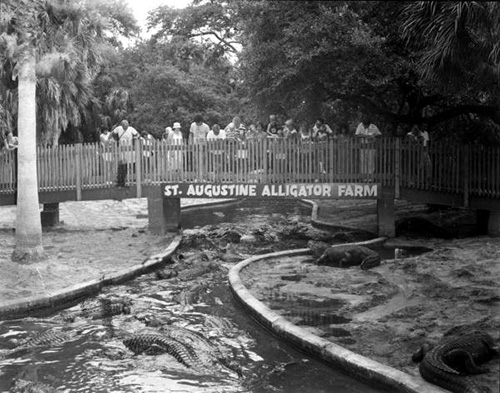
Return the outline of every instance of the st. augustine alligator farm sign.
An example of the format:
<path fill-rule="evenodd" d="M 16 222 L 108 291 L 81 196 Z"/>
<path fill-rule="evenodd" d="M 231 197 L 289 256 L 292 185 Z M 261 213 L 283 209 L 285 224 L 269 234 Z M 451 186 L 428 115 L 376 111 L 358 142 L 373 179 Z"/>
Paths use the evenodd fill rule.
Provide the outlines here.
<path fill-rule="evenodd" d="M 379 184 L 353 183 L 318 183 L 314 184 L 304 183 L 269 184 L 261 183 L 176 183 L 162 184 L 164 197 L 171 198 L 294 198 L 317 199 L 323 198 L 338 199 L 377 199 L 379 192 Z"/>

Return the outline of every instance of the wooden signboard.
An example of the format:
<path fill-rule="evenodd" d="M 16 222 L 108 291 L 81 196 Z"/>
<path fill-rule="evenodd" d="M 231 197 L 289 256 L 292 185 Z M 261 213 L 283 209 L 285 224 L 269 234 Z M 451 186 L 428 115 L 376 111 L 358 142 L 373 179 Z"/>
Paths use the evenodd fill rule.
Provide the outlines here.
<path fill-rule="evenodd" d="M 281 184 L 249 183 L 169 183 L 162 185 L 163 195 L 166 198 L 257 198 L 261 199 L 272 198 L 293 198 L 316 199 L 377 199 L 379 196 L 380 185 L 371 183 L 283 183 Z"/>

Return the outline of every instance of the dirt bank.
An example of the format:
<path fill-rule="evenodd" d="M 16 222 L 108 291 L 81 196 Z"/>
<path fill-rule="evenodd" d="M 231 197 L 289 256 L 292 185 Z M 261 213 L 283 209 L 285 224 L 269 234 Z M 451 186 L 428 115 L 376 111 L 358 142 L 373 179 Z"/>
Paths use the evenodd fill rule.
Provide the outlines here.
<path fill-rule="evenodd" d="M 339 269 L 316 266 L 302 257 L 280 262 L 279 268 L 270 264 L 260 266 L 248 273 L 247 282 L 260 298 L 270 302 L 274 299 L 273 307 L 285 313 L 295 322 L 343 346 L 412 374 L 418 374 L 418 369 L 410 360 L 411 354 L 424 341 L 436 342 L 444 335 L 481 327 L 498 339 L 500 323 L 498 283 L 500 279 L 500 239 L 472 236 L 474 217 L 470 212 L 459 210 L 436 210 L 428 213 L 426 206 L 397 202 L 398 219 L 417 217 L 429 219 L 434 226 L 426 226 L 425 222 L 400 222 L 398 238 L 392 241 L 393 245 L 413 245 L 429 247 L 434 251 L 418 256 L 384 261 L 381 266 L 365 272 L 355 268 Z M 146 199 L 137 200 L 61 203 L 61 227 L 44 233 L 44 242 L 49 258 L 47 262 L 26 266 L 11 263 L 10 257 L 14 244 L 13 228 L 15 215 L 15 208 L 0 208 L 0 301 L 46 293 L 142 262 L 147 257 L 168 244 L 169 239 L 152 236 L 147 233 Z M 376 226 L 374 202 L 329 201 L 320 203 L 319 218 L 342 226 L 374 231 Z M 489 362 L 490 374 L 477 377 L 494 391 L 499 391 L 499 361 Z M 223 260 L 228 264 L 235 263 L 248 255 L 238 253 L 228 233 L 224 233 L 227 245 Z M 252 245 L 256 236 L 241 233 L 235 238 L 243 245 Z M 274 237 L 266 231 L 262 236 L 271 245 Z M 338 240 L 349 241 L 352 234 L 346 231 Z M 440 235 L 456 237 L 460 239 L 441 239 Z M 198 202 L 185 200 L 183 204 Z"/>
<path fill-rule="evenodd" d="M 488 331 L 497 341 L 500 328 L 500 296 L 498 284 L 500 280 L 500 239 L 472 235 L 473 218 L 470 212 L 453 210 L 430 211 L 424 206 L 400 204 L 398 218 L 416 217 L 430 221 L 413 220 L 419 224 L 412 232 L 407 220 L 399 220 L 399 237 L 387 242 L 387 246 L 403 247 L 408 246 L 430 247 L 433 251 L 417 256 L 407 256 L 383 261 L 382 265 L 368 271 L 357 268 L 342 269 L 314 265 L 312 257 L 285 258 L 279 261 L 257 263 L 242 274 L 244 280 L 258 298 L 295 323 L 319 335 L 354 351 L 414 375 L 418 375 L 418 368 L 411 360 L 411 355 L 425 341 L 436 344 L 444 335 L 465 333 L 473 329 Z M 370 231 L 374 225 L 370 203 L 349 210 L 347 203 L 320 207 L 320 218 L 348 226 L 354 225 Z M 487 363 L 491 372 L 474 378 L 493 392 L 499 391 L 499 359 Z M 432 231 L 445 237 L 458 236 L 462 238 L 451 240 L 428 236 Z"/>

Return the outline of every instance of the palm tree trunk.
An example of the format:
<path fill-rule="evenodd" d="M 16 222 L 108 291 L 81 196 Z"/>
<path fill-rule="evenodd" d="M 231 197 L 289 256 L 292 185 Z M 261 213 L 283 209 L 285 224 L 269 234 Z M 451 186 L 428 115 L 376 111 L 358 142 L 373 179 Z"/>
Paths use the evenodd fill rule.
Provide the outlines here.
<path fill-rule="evenodd" d="M 16 222 L 16 245 L 11 259 L 24 263 L 27 263 L 41 259 L 44 255 L 42 241 L 42 235 L 41 218 L 39 208 L 37 172 L 36 141 L 36 88 L 35 57 L 33 53 L 28 52 L 19 62 L 18 87 L 18 135 L 19 139 L 18 156 L 17 195 Z"/>

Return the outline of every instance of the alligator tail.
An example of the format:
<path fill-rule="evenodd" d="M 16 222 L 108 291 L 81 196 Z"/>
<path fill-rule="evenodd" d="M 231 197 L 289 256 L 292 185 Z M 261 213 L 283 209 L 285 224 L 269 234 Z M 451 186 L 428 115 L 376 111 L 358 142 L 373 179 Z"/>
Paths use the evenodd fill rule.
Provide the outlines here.
<path fill-rule="evenodd" d="M 470 377 L 464 376 L 457 376 L 456 374 L 446 373 L 432 367 L 424 367 L 420 366 L 420 374 L 425 380 L 441 387 L 455 393 L 486 393 L 489 391 L 486 391 L 477 385 Z"/>

